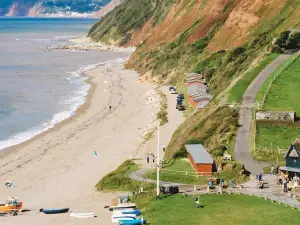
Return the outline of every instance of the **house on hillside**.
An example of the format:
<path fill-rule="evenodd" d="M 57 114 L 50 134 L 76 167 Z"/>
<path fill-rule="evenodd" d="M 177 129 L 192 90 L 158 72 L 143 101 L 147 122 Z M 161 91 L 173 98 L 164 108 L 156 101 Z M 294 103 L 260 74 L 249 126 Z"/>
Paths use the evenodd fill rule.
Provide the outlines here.
<path fill-rule="evenodd" d="M 279 167 L 279 170 L 285 173 L 288 173 L 290 177 L 293 177 L 296 173 L 296 175 L 300 176 L 300 139 L 296 139 L 295 141 L 290 147 L 286 155 L 286 166 Z"/>
<path fill-rule="evenodd" d="M 185 145 L 186 151 L 187 149 L 188 157 L 189 159 L 191 164 L 195 170 L 200 175 L 212 175 L 213 170 L 213 166 L 214 162 L 211 156 L 201 144 L 187 144 L 189 145 Z"/>

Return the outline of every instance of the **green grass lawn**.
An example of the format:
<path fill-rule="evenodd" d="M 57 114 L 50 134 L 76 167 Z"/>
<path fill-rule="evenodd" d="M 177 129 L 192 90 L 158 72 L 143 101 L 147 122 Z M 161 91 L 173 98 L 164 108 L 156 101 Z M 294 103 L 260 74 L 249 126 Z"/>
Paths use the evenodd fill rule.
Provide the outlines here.
<path fill-rule="evenodd" d="M 273 124 L 264 122 L 258 122 L 256 128 L 256 151 L 254 152 L 254 156 L 257 160 L 268 161 L 273 160 L 277 160 L 277 156 L 278 148 L 283 150 L 281 155 L 281 159 L 285 156 L 283 155 L 290 146 L 290 144 L 294 142 L 296 138 L 300 138 L 300 124 L 298 123 L 288 125 L 279 123 L 280 124 Z"/>
<path fill-rule="evenodd" d="M 162 170 L 160 174 L 160 180 L 170 182 L 182 183 L 193 184 L 207 184 L 207 177 L 203 176 L 204 177 L 197 177 L 195 171 L 191 165 L 187 158 L 179 158 L 181 159 L 176 159 L 171 161 L 167 164 L 164 164 Z M 154 168 L 153 170 L 148 172 L 145 177 L 156 180 L 156 171 Z"/>
<path fill-rule="evenodd" d="M 267 95 L 266 100 L 264 106 L 265 109 L 270 110 L 295 111 L 300 115 L 300 103 L 299 99 L 300 93 L 300 75 L 299 77 L 300 71 L 300 60 L 298 57 L 294 63 L 289 66 L 286 70 L 282 72 L 272 85 Z"/>
<path fill-rule="evenodd" d="M 262 70 L 280 55 L 273 53 L 268 55 L 264 58 L 254 67 L 246 72 L 240 80 L 233 86 L 229 92 L 228 97 L 228 102 L 231 103 L 236 102 L 240 102 L 242 99 L 243 94 L 244 94 L 248 87 L 251 83 Z"/>
<path fill-rule="evenodd" d="M 147 218 L 150 225 L 188 225 L 192 224 L 217 225 L 276 225 L 299 224 L 300 218 L 300 214 L 298 210 L 294 210 L 290 207 L 286 207 L 277 203 L 273 203 L 268 200 L 267 201 L 262 198 L 243 195 L 206 195 L 200 196 L 200 203 L 204 205 L 204 208 L 195 208 L 194 201 L 195 196 L 188 196 L 178 195 L 170 196 L 157 200 L 151 200 L 144 215 Z"/>
<path fill-rule="evenodd" d="M 208 179 L 212 176 L 201 176 L 197 177 L 195 171 L 187 158 L 178 158 L 173 160 L 168 164 L 164 164 L 160 176 L 160 180 L 170 182 L 189 184 L 194 184 L 199 185 L 208 184 Z M 240 174 L 242 169 L 240 164 L 233 161 L 231 162 L 227 162 L 222 171 L 213 175 L 215 177 L 223 178 L 225 184 L 229 185 L 233 178 L 238 182 L 244 182 L 249 178 Z M 148 172 L 145 177 L 156 180 L 156 170 L 154 169 Z"/>

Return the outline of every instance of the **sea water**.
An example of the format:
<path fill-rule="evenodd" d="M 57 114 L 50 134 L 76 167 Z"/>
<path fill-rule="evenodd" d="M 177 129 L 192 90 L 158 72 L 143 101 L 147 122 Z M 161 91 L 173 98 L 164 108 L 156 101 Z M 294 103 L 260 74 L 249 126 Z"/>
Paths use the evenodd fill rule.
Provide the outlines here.
<path fill-rule="evenodd" d="M 121 56 L 120 54 L 109 52 L 97 52 L 54 50 L 49 50 L 49 46 L 60 45 L 74 37 L 86 35 L 89 29 L 98 20 L 92 19 L 48 18 L 0 18 L 0 150 L 21 143 L 50 128 L 73 115 L 77 108 L 84 103 L 90 87 L 86 82 L 87 78 L 81 75 L 81 73 L 94 67 L 98 63 L 116 59 Z"/>

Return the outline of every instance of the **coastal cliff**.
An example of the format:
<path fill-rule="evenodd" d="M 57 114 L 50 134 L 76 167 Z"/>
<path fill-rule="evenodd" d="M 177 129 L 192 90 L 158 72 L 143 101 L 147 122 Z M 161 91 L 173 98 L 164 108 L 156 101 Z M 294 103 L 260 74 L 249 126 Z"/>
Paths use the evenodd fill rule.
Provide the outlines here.
<path fill-rule="evenodd" d="M 238 124 L 236 111 L 219 107 L 218 101 L 226 102 L 226 98 L 222 98 L 243 74 L 270 52 L 272 40 L 283 31 L 297 27 L 299 21 L 300 9 L 298 1 L 290 0 L 175 0 L 129 0 L 123 4 L 117 7 L 91 28 L 89 35 L 93 40 L 121 46 L 136 46 L 137 50 L 131 57 L 126 67 L 140 71 L 141 78 L 155 83 L 176 85 L 180 90 L 184 90 L 185 85 L 184 74 L 190 72 L 197 72 L 203 75 L 208 86 L 215 99 L 206 110 L 197 111 L 182 125 L 174 135 L 169 149 L 173 149 L 166 154 L 171 156 L 176 152 L 180 152 L 185 143 L 192 139 L 196 139 L 211 149 L 215 149 L 225 145 L 230 147 L 234 141 Z M 224 129 L 216 129 L 220 126 L 214 126 L 219 119 Z"/>

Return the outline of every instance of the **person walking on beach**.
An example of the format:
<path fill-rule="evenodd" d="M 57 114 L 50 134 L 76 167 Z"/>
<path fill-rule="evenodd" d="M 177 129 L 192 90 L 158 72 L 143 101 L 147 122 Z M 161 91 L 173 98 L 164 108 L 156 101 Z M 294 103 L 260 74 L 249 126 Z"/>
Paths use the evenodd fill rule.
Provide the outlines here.
<path fill-rule="evenodd" d="M 112 110 L 112 106 L 109 106 L 109 110 L 111 111 Z"/>
<path fill-rule="evenodd" d="M 94 153 L 94 157 L 97 157 L 97 153 L 95 149 Z"/>
<path fill-rule="evenodd" d="M 166 146 L 164 145 L 162 145 L 162 149 L 165 154 Z"/>
<path fill-rule="evenodd" d="M 149 163 L 150 158 L 149 154 L 147 154 L 146 158 L 148 165 Z"/>

